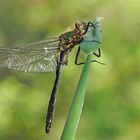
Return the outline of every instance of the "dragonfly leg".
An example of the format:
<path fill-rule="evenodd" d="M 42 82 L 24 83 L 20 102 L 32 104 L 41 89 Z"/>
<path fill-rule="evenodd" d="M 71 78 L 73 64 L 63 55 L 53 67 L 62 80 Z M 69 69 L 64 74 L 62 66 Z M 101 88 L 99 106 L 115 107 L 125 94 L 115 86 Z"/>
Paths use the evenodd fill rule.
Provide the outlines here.
<path fill-rule="evenodd" d="M 92 22 L 88 22 L 87 25 L 86 29 L 84 34 L 86 34 L 88 30 L 89 27 L 94 27 L 92 28 L 99 27 L 101 26 L 95 26 L 100 22 L 96 22 L 94 25 Z"/>
<path fill-rule="evenodd" d="M 86 34 L 88 30 L 88 28 L 92 26 L 94 28 L 95 28 L 94 24 L 92 22 L 88 22 L 87 25 L 86 29 L 84 34 Z"/>
<path fill-rule="evenodd" d="M 84 62 L 78 63 L 78 59 L 80 52 L 80 45 L 79 47 L 76 54 L 75 63 L 76 65 L 80 65 L 84 64 Z"/>
<path fill-rule="evenodd" d="M 96 60 L 91 60 L 91 62 L 95 62 L 103 65 L 107 65 L 104 63 L 100 62 Z"/>
<path fill-rule="evenodd" d="M 98 52 L 98 54 L 94 52 L 93 53 L 95 56 L 100 57 L 101 56 L 101 52 L 99 47 Z"/>
<path fill-rule="evenodd" d="M 101 51 L 99 47 L 98 52 L 98 54 L 94 52 L 93 53 L 96 57 L 100 57 L 101 55 Z M 100 62 L 96 60 L 92 60 L 91 62 L 96 62 L 100 64 L 105 65 L 105 63 Z"/>
<path fill-rule="evenodd" d="M 81 65 L 85 63 L 86 62 L 82 62 L 78 63 L 78 59 L 80 52 L 80 45 L 79 47 L 76 54 L 75 63 L 77 65 Z M 100 54 L 93 53 L 95 56 L 100 57 L 101 56 L 101 52 L 100 49 L 98 49 L 99 53 Z M 105 64 L 96 60 L 91 60 L 91 62 L 96 62 L 100 64 L 105 65 Z"/>

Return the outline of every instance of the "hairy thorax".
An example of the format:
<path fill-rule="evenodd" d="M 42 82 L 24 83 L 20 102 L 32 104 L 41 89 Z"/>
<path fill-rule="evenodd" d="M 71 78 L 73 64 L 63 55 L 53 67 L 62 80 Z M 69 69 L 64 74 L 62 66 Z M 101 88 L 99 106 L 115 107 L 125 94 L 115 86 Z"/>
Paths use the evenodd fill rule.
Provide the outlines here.
<path fill-rule="evenodd" d="M 70 50 L 76 45 L 80 44 L 81 43 L 83 39 L 83 35 L 82 35 L 76 30 L 72 30 L 74 31 L 67 32 L 59 36 L 60 44 L 59 42 L 60 48 L 63 52 L 64 51 Z"/>

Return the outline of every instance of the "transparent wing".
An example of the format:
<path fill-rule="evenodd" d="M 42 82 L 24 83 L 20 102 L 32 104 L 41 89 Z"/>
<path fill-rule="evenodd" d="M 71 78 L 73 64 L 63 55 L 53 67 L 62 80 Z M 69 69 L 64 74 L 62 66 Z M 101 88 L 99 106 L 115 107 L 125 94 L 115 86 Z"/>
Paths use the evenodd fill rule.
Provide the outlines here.
<path fill-rule="evenodd" d="M 59 49 L 59 45 L 58 47 L 59 41 L 58 39 L 50 39 L 48 40 L 47 40 L 31 44 L 24 46 L 26 47 L 14 48 L 0 48 L 0 66 L 19 71 L 30 72 L 48 72 L 56 70 L 57 60 Z"/>

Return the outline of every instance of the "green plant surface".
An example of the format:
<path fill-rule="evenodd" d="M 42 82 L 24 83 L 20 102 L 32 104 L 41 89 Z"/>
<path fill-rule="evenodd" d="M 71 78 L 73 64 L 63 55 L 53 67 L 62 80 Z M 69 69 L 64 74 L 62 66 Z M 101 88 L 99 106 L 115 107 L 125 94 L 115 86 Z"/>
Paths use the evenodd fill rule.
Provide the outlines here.
<path fill-rule="evenodd" d="M 61 140 L 74 140 L 75 132 L 76 134 L 76 129 L 78 125 L 79 119 L 80 121 L 80 117 L 82 110 L 82 109 L 84 102 L 85 95 L 86 91 L 88 75 L 91 62 L 92 56 L 92 54 L 89 54 L 87 57 L 86 61 L 83 68 L 79 82 L 74 96 L 73 99 L 72 103 L 68 116 L 61 138 Z"/>

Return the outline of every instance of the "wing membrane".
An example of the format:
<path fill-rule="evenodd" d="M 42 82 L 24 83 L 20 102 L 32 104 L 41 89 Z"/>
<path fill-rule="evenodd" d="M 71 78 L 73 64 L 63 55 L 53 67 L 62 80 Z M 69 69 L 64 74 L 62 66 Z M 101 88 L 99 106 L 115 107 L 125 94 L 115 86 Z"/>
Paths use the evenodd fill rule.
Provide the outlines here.
<path fill-rule="evenodd" d="M 58 51 L 59 53 L 59 48 L 58 43 L 59 45 L 59 40 L 57 39 L 49 39 L 51 40 L 47 40 L 31 44 L 24 46 L 26 47 L 16 48 L 0 48 L 0 65 L 1 67 L 5 67 L 19 71 L 30 72 L 48 72 L 56 70 L 57 59 Z"/>

